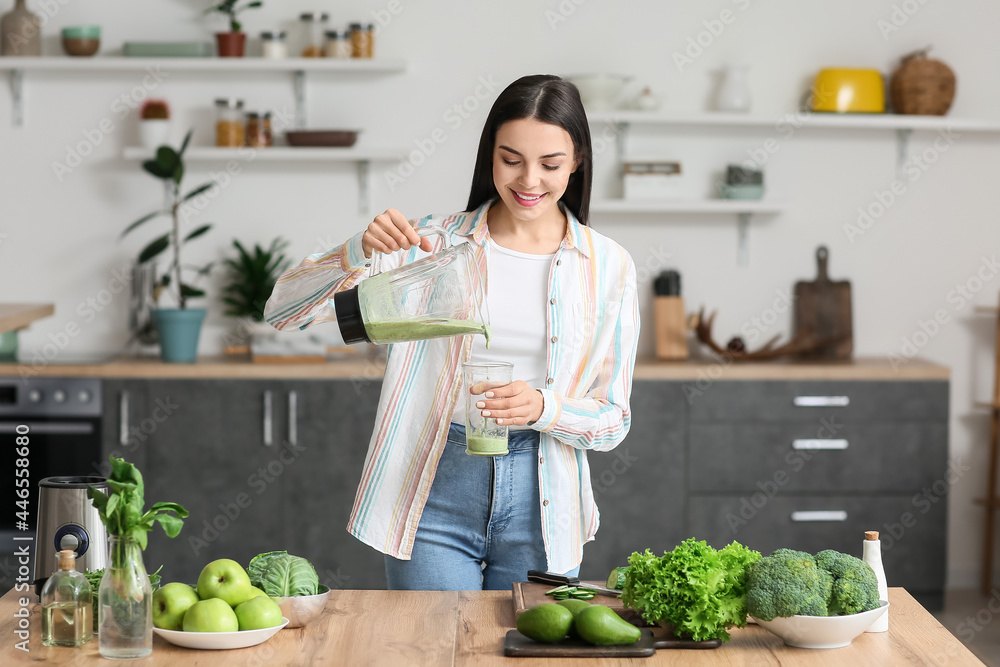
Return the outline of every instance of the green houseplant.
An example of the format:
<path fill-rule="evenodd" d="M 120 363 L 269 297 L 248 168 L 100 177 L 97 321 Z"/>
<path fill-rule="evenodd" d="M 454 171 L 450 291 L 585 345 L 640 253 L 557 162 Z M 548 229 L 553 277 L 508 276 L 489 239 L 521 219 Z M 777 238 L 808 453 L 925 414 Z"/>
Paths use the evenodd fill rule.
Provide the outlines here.
<path fill-rule="evenodd" d="M 141 266 L 170 249 L 172 256 L 163 275 L 155 279 L 154 298 L 158 306 L 161 295 L 169 290 L 174 293 L 178 308 L 154 308 L 152 315 L 159 334 L 162 359 L 168 362 L 193 362 L 196 357 L 201 325 L 206 313 L 204 309 L 187 308 L 187 299 L 206 295 L 203 291 L 182 280 L 182 273 L 193 269 L 181 263 L 182 248 L 189 242 L 203 235 L 211 229 L 212 224 L 202 224 L 182 237 L 180 213 L 184 204 L 213 187 L 214 183 L 206 183 L 183 195 L 181 185 L 185 171 L 183 156 L 192 135 L 189 131 L 178 151 L 169 146 L 159 146 L 155 158 L 142 163 L 143 170 L 164 182 L 166 193 L 164 207 L 146 215 L 129 225 L 122 233 L 122 238 L 150 220 L 163 216 L 169 217 L 171 224 L 170 230 L 148 243 L 139 254 L 138 262 Z M 211 268 L 209 264 L 203 267 L 193 267 L 198 277 L 206 276 Z"/>
<path fill-rule="evenodd" d="M 224 314 L 250 321 L 244 329 L 252 335 L 255 327 L 264 321 L 264 308 L 278 278 L 291 264 L 283 251 L 290 245 L 288 241 L 277 237 L 266 248 L 256 243 L 251 251 L 234 238 L 232 244 L 236 252 L 234 256 L 228 257 L 222 261 L 228 270 L 228 281 L 223 288 L 223 302 L 228 306 Z"/>
<path fill-rule="evenodd" d="M 242 25 L 236 17 L 245 10 L 262 7 L 263 2 L 255 0 L 241 6 L 239 0 L 223 0 L 206 9 L 205 13 L 220 13 L 227 17 L 230 24 L 230 32 L 224 32 L 216 33 L 218 52 L 219 57 L 243 57 L 245 48 L 246 35 L 242 30 Z"/>

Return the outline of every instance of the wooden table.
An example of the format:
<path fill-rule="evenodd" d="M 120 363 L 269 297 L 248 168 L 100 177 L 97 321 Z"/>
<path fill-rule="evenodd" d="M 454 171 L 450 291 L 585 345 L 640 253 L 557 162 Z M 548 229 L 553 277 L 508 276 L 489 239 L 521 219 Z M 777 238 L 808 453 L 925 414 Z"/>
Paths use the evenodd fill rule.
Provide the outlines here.
<path fill-rule="evenodd" d="M 785 646 L 779 638 L 754 625 L 732 632 L 732 640 L 717 650 L 661 650 L 652 658 L 617 659 L 505 658 L 502 654 L 503 636 L 514 625 L 511 592 L 454 592 L 332 591 L 324 616 L 305 628 L 283 630 L 270 640 L 253 648 L 222 651 L 194 651 L 176 647 L 155 636 L 152 656 L 129 664 L 141 665 L 232 666 L 309 665 L 387 665 L 393 667 L 416 665 L 507 665 L 559 667 L 582 664 L 591 667 L 610 665 L 718 665 L 754 667 L 788 665 L 848 667 L 903 665 L 947 665 L 951 667 L 983 664 L 902 588 L 890 588 L 890 632 L 862 634 L 848 647 L 825 650 L 808 650 Z M 109 664 L 99 656 L 96 639 L 79 649 L 41 647 L 38 604 L 30 604 L 29 653 L 15 649 L 17 596 L 12 590 L 0 599 L 0 665 L 40 662 L 55 665 Z"/>

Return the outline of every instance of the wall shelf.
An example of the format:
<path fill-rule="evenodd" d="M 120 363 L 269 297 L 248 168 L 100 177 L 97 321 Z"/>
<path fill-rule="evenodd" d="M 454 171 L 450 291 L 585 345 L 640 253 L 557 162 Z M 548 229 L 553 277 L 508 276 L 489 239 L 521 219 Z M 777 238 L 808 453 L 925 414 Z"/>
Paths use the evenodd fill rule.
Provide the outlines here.
<path fill-rule="evenodd" d="M 624 110 L 588 113 L 590 124 L 685 126 L 718 126 L 742 128 L 759 127 L 777 129 L 787 127 L 872 130 L 887 129 L 901 131 L 930 131 L 949 130 L 983 133 L 1000 133 L 1000 119 L 972 119 L 943 116 L 927 116 L 888 114 L 846 114 L 791 112 L 776 116 L 756 116 L 725 112 L 679 113 L 647 112 Z"/>
<path fill-rule="evenodd" d="M 786 208 L 785 204 L 764 200 L 740 200 L 718 199 L 691 200 L 671 199 L 657 200 L 653 199 L 647 200 L 604 199 L 591 201 L 590 209 L 594 212 L 629 213 L 671 213 L 716 214 L 750 213 L 777 214 L 783 212 Z"/>
<path fill-rule="evenodd" d="M 338 148 L 316 147 L 292 147 L 282 146 L 262 148 L 230 148 L 207 146 L 193 146 L 185 150 L 184 160 L 204 162 L 224 162 L 234 160 L 244 163 L 255 162 L 355 162 L 358 175 L 359 201 L 359 213 L 366 214 L 370 211 L 371 179 L 371 163 L 377 161 L 392 161 L 400 159 L 406 151 L 386 148 L 362 148 L 348 147 Z M 141 147 L 126 147 L 123 151 L 123 158 L 130 160 L 144 160 L 153 158 L 154 150 Z"/>
<path fill-rule="evenodd" d="M 306 73 L 365 74 L 389 74 L 406 71 L 406 62 L 395 59 L 359 59 L 308 58 L 269 59 L 249 57 L 242 58 L 137 58 L 118 56 L 101 56 L 90 58 L 44 56 L 40 57 L 0 57 L 0 71 L 10 71 L 13 106 L 13 121 L 15 126 L 23 126 L 25 101 L 24 82 L 26 72 L 128 72 L 143 71 L 225 73 L 247 72 L 252 73 L 278 72 L 292 74 L 295 90 L 296 112 L 296 127 L 306 128 L 307 92 Z"/>
<path fill-rule="evenodd" d="M 715 199 L 693 200 L 642 200 L 605 199 L 592 201 L 590 208 L 593 213 L 641 214 L 735 214 L 737 218 L 737 265 L 746 266 L 749 262 L 749 226 L 753 214 L 774 215 L 782 213 L 786 208 L 785 204 L 766 200 L 731 200 Z"/>
<path fill-rule="evenodd" d="M 0 303 L 0 333 L 25 328 L 33 322 L 54 314 L 54 305 L 37 303 L 20 304 L 10 303 Z"/>
<path fill-rule="evenodd" d="M 626 142 L 629 129 L 632 125 L 650 126 L 758 128 L 781 132 L 792 130 L 810 129 L 888 130 L 895 131 L 897 138 L 897 176 L 901 176 L 908 157 L 908 147 L 910 136 L 914 131 L 929 132 L 981 133 L 1000 134 L 1000 119 L 984 119 L 892 114 L 851 114 L 799 112 L 789 112 L 776 116 L 758 116 L 728 112 L 650 112 L 622 110 L 590 113 L 588 117 L 591 124 L 613 125 L 619 137 L 619 157 L 624 158 L 623 146 Z"/>

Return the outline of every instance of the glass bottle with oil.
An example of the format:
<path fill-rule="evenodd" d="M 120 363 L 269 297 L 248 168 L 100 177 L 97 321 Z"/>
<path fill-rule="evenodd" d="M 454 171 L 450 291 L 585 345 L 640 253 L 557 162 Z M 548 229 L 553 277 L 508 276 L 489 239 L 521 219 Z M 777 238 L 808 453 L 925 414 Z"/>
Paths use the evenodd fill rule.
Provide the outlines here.
<path fill-rule="evenodd" d="M 77 647 L 93 639 L 93 602 L 91 586 L 85 576 L 75 570 L 76 553 L 70 550 L 63 550 L 58 553 L 58 570 L 48 578 L 43 587 L 40 598 L 41 610 L 42 644 L 46 646 L 58 646 Z"/>

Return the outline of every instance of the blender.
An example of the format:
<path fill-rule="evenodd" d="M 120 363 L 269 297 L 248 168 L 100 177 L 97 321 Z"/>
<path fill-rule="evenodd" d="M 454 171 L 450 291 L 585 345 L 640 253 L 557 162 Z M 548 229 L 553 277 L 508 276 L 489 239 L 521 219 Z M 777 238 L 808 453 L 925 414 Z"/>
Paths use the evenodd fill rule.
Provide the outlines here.
<path fill-rule="evenodd" d="M 484 334 L 489 346 L 490 334 L 489 321 L 485 295 L 485 282 L 475 259 L 473 248 L 469 243 L 450 244 L 448 231 L 435 225 L 417 230 L 418 235 L 438 234 L 443 237 L 444 249 L 435 254 L 386 272 L 380 272 L 380 253 L 373 250 L 369 276 L 355 287 L 335 294 L 334 302 L 339 328 L 346 344 L 365 341 L 378 344 L 392 343 L 468 334 Z"/>

